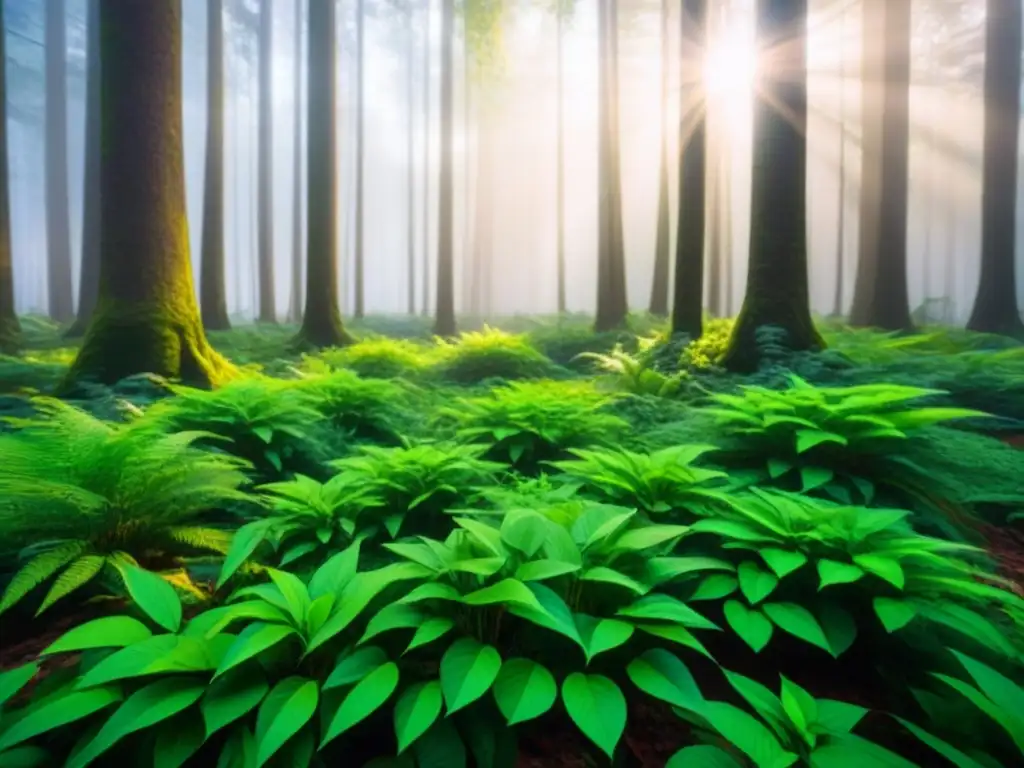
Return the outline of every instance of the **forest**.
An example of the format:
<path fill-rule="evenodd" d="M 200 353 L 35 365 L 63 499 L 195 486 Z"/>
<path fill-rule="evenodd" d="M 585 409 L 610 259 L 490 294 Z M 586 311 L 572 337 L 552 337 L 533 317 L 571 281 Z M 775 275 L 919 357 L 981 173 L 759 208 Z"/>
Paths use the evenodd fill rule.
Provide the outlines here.
<path fill-rule="evenodd" d="M 137 765 L 145 767 L 642 768 L 998 768 L 1024 764 L 1024 244 L 1019 243 L 1024 0 L 0 0 L 0 767 Z"/>

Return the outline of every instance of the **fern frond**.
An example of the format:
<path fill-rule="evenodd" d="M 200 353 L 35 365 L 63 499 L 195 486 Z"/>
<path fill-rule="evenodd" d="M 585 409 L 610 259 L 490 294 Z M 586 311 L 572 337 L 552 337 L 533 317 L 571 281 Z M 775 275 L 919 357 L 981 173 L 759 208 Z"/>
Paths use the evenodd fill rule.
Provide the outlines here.
<path fill-rule="evenodd" d="M 69 565 L 58 577 L 34 615 L 38 616 L 58 600 L 79 589 L 96 577 L 107 563 L 107 556 L 91 554 L 80 557 Z"/>
<path fill-rule="evenodd" d="M 60 545 L 52 550 L 37 555 L 22 567 L 15 575 L 7 587 L 0 602 L 0 613 L 4 612 L 14 605 L 33 589 L 81 554 L 87 548 L 84 542 L 76 541 Z"/>
<path fill-rule="evenodd" d="M 178 543 L 194 549 L 205 550 L 222 554 L 226 554 L 230 546 L 232 536 L 229 532 L 217 529 L 197 526 L 176 526 L 166 529 L 166 534 L 169 538 Z"/>

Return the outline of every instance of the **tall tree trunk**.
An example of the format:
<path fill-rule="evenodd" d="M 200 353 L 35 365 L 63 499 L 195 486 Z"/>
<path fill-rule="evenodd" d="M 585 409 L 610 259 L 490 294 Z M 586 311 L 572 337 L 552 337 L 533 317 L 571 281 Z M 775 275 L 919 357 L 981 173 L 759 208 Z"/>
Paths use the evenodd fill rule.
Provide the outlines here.
<path fill-rule="evenodd" d="M 413 6 L 409 1 L 406 18 L 407 31 L 406 73 L 407 105 L 406 156 L 407 170 L 407 312 L 410 316 L 415 314 L 416 295 L 416 276 L 415 213 L 414 209 L 415 201 L 414 142 L 414 116 L 415 106 L 414 69 L 415 38 L 413 31 Z"/>
<path fill-rule="evenodd" d="M 302 241 L 302 176 L 301 105 L 302 83 L 301 70 L 303 4 L 301 0 L 295 0 L 294 65 L 293 81 L 295 104 L 293 116 L 293 182 L 292 199 L 293 205 L 292 238 L 291 286 L 288 317 L 295 323 L 301 319 L 302 309 L 302 284 L 303 264 Z"/>
<path fill-rule="evenodd" d="M 471 55 L 469 41 L 470 14 L 474 11 L 472 3 L 467 3 L 463 14 L 463 99 L 462 128 L 464 149 L 462 166 L 463 176 L 463 225 L 462 229 L 463 289 L 464 304 L 469 305 L 473 300 L 472 274 L 475 267 L 471 262 L 472 252 L 471 212 L 475 202 L 475 193 L 471 176 L 473 147 L 471 135 L 472 88 L 471 83 Z M 476 317 L 479 308 L 467 306 L 465 311 L 472 316 Z"/>
<path fill-rule="evenodd" d="M 430 229 L 430 195 L 432 174 L 431 173 L 431 112 L 430 108 L 431 80 L 431 57 L 430 20 L 431 4 L 430 0 L 424 0 L 424 11 L 425 15 L 423 37 L 423 110 L 424 132 L 423 173 L 423 205 L 422 212 L 423 244 L 422 281 L 423 293 L 421 311 L 422 316 L 429 316 L 431 274 L 430 273 L 430 254 L 431 250 Z"/>
<path fill-rule="evenodd" d="M 201 250 L 200 306 L 204 329 L 209 330 L 225 330 L 230 328 L 227 308 L 225 282 L 224 165 L 224 59 L 223 0 L 209 0 L 207 7 L 208 23 L 208 39 L 207 122 L 205 180 Z"/>
<path fill-rule="evenodd" d="M 732 176 L 732 154 L 726 150 L 721 157 L 722 167 L 720 181 L 720 193 L 722 217 L 724 221 L 722 236 L 722 242 L 724 285 L 723 312 L 725 317 L 732 317 L 734 313 L 733 305 L 734 299 L 733 233 Z"/>
<path fill-rule="evenodd" d="M 87 76 L 84 183 L 80 271 L 77 316 L 65 334 L 65 338 L 77 338 L 83 336 L 96 306 L 99 279 L 100 215 L 99 202 L 101 138 L 100 87 L 100 58 L 99 0 L 88 0 L 87 13 Z"/>
<path fill-rule="evenodd" d="M 620 189 L 618 162 L 617 34 L 615 0 L 599 0 L 598 23 L 599 174 L 597 307 L 595 321 L 595 330 L 601 332 L 625 326 L 628 311 L 625 282 Z"/>
<path fill-rule="evenodd" d="M 1015 265 L 1018 135 L 1020 111 L 1020 87 L 1022 44 L 1022 0 L 988 0 L 986 27 L 985 96 L 985 118 L 983 164 L 981 274 L 973 310 L 967 326 L 970 330 L 1018 336 L 1024 335 L 1017 298 Z"/>
<path fill-rule="evenodd" d="M 912 327 L 908 294 L 906 235 L 908 196 L 909 103 L 911 10 L 909 3 L 876 2 L 864 4 L 863 107 L 863 129 L 859 253 L 850 324 L 862 327 L 877 327 L 889 330 L 908 330 Z"/>
<path fill-rule="evenodd" d="M 67 384 L 85 378 L 111 384 L 129 375 L 148 372 L 202 386 L 215 385 L 229 376 L 233 369 L 206 342 L 194 291 L 189 251 L 182 142 L 181 0 L 154 0 L 128 4 L 115 0 L 100 0 L 103 151 L 101 166 L 101 266 L 97 307 L 77 358 L 68 374 Z"/>
<path fill-rule="evenodd" d="M 10 197 L 9 193 L 10 179 L 7 138 L 6 59 L 4 4 L 0 1 L 0 352 L 9 353 L 16 351 L 20 329 L 19 322 L 15 311 L 11 237 Z"/>
<path fill-rule="evenodd" d="M 46 84 L 45 107 L 46 131 L 45 151 L 46 155 L 46 192 L 48 291 L 49 313 L 52 318 L 62 323 L 74 320 L 74 315 L 67 158 L 66 23 L 65 0 L 49 0 L 45 5 L 45 70 Z"/>
<path fill-rule="evenodd" d="M 560 3 L 556 8 L 557 29 L 556 46 L 556 128 L 557 145 L 556 166 L 557 266 L 557 310 L 560 315 L 567 311 L 566 288 L 565 217 L 564 140 L 564 24 L 565 10 Z"/>
<path fill-rule="evenodd" d="M 654 269 L 649 307 L 651 313 L 658 316 L 667 316 L 669 309 L 669 283 L 671 236 L 670 229 L 668 155 L 666 116 L 669 93 L 668 67 L 670 63 L 669 50 L 669 23 L 668 0 L 661 1 L 661 106 L 659 123 L 661 154 L 659 168 L 659 190 Z"/>
<path fill-rule="evenodd" d="M 706 236 L 708 240 L 706 252 L 707 271 L 706 290 L 706 307 L 710 316 L 719 317 L 723 316 L 722 305 L 722 244 L 721 239 L 722 217 L 720 206 L 720 169 L 723 139 L 715 134 L 715 121 L 711 120 L 711 136 L 706 150 L 710 158 L 705 174 L 706 197 L 710 202 L 704 218 L 711 218 L 706 224 Z"/>
<path fill-rule="evenodd" d="M 821 346 L 822 342 L 812 322 L 809 303 L 806 230 L 807 0 L 761 0 L 756 13 L 759 39 L 777 41 L 772 54 L 772 67 L 760 83 L 764 96 L 756 97 L 754 116 L 751 218 L 748 273 L 744 303 L 736 323 L 724 361 L 733 370 L 751 370 L 760 362 L 755 335 L 758 328 L 770 324 L 787 330 L 789 347 L 797 351 Z"/>
<path fill-rule="evenodd" d="M 354 289 L 354 318 L 363 318 L 365 313 L 364 296 L 364 187 L 365 146 L 364 141 L 365 117 L 365 41 L 364 37 L 365 19 L 364 0 L 356 0 L 356 13 L 357 48 L 356 57 L 356 103 L 355 214 L 354 273 L 353 277 Z"/>
<path fill-rule="evenodd" d="M 488 101 L 485 94 L 481 94 L 481 98 L 478 102 L 477 161 L 475 182 L 476 198 L 474 211 L 475 225 L 475 236 L 472 243 L 472 253 L 470 257 L 469 310 L 474 317 L 483 317 L 488 313 L 490 301 L 489 264 L 492 257 L 493 237 L 493 145 L 494 141 L 493 104 Z"/>
<path fill-rule="evenodd" d="M 309 5 L 307 112 L 307 233 L 306 305 L 298 340 L 300 345 L 317 347 L 338 346 L 352 342 L 344 328 L 339 310 L 336 217 L 338 197 L 337 168 L 338 155 L 335 104 L 337 72 L 335 58 L 336 3 L 313 0 Z"/>
<path fill-rule="evenodd" d="M 272 54 L 273 0 L 260 0 L 259 56 L 258 178 L 257 182 L 258 198 L 259 308 L 258 321 L 266 323 L 276 323 L 273 227 L 274 208 L 273 197 L 273 147 Z"/>
<path fill-rule="evenodd" d="M 836 317 L 842 317 L 844 309 L 846 224 L 846 89 L 846 69 L 845 8 L 841 16 L 840 34 L 842 39 L 840 61 L 840 103 L 838 124 L 839 130 L 838 198 L 838 211 L 836 253 L 836 276 L 834 290 L 832 314 Z"/>
<path fill-rule="evenodd" d="M 686 88 L 681 85 L 681 116 L 679 126 L 680 155 L 679 162 L 678 228 L 675 256 L 674 292 L 672 312 L 672 331 L 689 335 L 693 339 L 699 338 L 703 331 L 702 305 L 704 286 L 704 236 L 706 139 L 704 106 L 698 96 L 699 90 L 696 85 Z M 680 24 L 681 60 L 695 62 L 706 45 L 707 31 L 707 0 L 683 0 Z M 680 83 L 694 82 L 693 73 L 683 72 Z"/>
<path fill-rule="evenodd" d="M 456 332 L 456 325 L 454 301 L 453 182 L 453 42 L 453 0 L 442 0 L 441 33 L 441 151 L 439 175 L 439 201 L 438 210 L 439 220 L 435 323 L 434 334 L 444 337 L 453 336 Z"/>

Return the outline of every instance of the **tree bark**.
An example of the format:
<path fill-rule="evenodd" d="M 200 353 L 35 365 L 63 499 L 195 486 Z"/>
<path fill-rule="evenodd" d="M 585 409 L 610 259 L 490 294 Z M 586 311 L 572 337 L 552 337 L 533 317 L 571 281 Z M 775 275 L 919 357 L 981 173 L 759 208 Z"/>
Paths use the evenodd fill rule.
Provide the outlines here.
<path fill-rule="evenodd" d="M 201 254 L 200 306 L 204 329 L 209 330 L 228 330 L 230 325 L 227 309 L 225 281 L 224 166 L 224 54 L 223 0 L 209 0 L 207 7 L 208 51 L 206 159 Z"/>
<path fill-rule="evenodd" d="M 672 332 L 688 334 L 693 339 L 699 338 L 703 331 L 702 305 L 704 286 L 704 237 L 706 138 L 703 105 L 698 103 L 697 86 L 681 90 L 681 116 L 695 115 L 695 117 L 680 120 L 680 139 L 678 222 L 675 259 L 674 294 L 672 313 Z M 699 61 L 699 52 L 706 46 L 707 28 L 707 0 L 684 0 L 681 10 L 681 61 Z M 681 83 L 694 82 L 691 73 L 683 72 Z M 695 120 L 692 131 L 689 126 L 689 119 Z"/>
<path fill-rule="evenodd" d="M 967 326 L 970 330 L 1022 337 L 1024 333 L 1017 297 L 1015 265 L 1018 140 L 1022 43 L 1022 0 L 988 0 L 987 7 L 984 87 L 986 108 L 984 133 L 982 213 L 981 276 L 972 313 Z"/>
<path fill-rule="evenodd" d="M 15 309 L 11 237 L 10 197 L 9 193 L 10 177 L 7 138 L 6 59 L 5 34 L 0 34 L 0 352 L 13 353 L 17 350 L 20 327 Z M 0 32 L 5 31 L 3 3 L 0 3 Z"/>
<path fill-rule="evenodd" d="M 96 306 L 99 278 L 99 223 L 99 169 L 101 148 L 100 75 L 100 58 L 99 0 L 88 0 L 87 13 L 87 77 L 84 184 L 80 273 L 77 314 L 75 320 L 65 333 L 65 338 L 78 338 L 83 336 Z"/>
<path fill-rule="evenodd" d="M 835 317 L 842 317 L 844 308 L 845 274 L 846 214 L 846 58 L 845 23 L 845 8 L 841 17 L 841 28 L 842 46 L 840 58 L 840 104 L 838 124 L 839 130 L 838 198 L 838 211 L 836 253 L 836 277 L 834 287 L 833 308 L 832 312 Z"/>
<path fill-rule="evenodd" d="M 46 88 L 45 103 L 46 125 L 46 193 L 48 292 L 49 313 L 52 318 L 62 323 L 74 320 L 69 201 L 68 190 L 66 56 L 65 0 L 50 0 L 45 5 L 45 66 Z"/>
<path fill-rule="evenodd" d="M 556 169 L 557 263 L 557 310 L 560 315 L 567 311 L 566 290 L 566 265 L 564 208 L 565 204 L 564 177 L 564 98 L 563 94 L 564 82 L 564 22 L 565 10 L 560 3 L 556 8 L 557 31 L 556 44 L 556 128 L 557 146 Z"/>
<path fill-rule="evenodd" d="M 666 106 L 669 96 L 668 89 L 669 45 L 668 0 L 661 1 L 661 106 L 659 123 L 661 140 L 661 154 L 659 166 L 659 190 L 654 269 L 649 307 L 651 313 L 658 316 L 666 316 L 669 311 L 669 285 L 671 234 L 670 228 L 668 154 L 666 123 Z"/>
<path fill-rule="evenodd" d="M 859 327 L 876 327 L 888 330 L 908 330 L 912 328 L 908 294 L 906 237 L 908 194 L 909 101 L 911 12 L 909 3 L 871 2 L 864 4 L 863 107 L 863 130 L 859 252 L 850 323 Z"/>
<path fill-rule="evenodd" d="M 425 0 L 425 15 L 423 37 L 423 82 L 424 104 L 423 110 L 424 128 L 423 179 L 423 204 L 422 213 L 423 243 L 422 296 L 421 315 L 429 316 L 430 290 L 431 277 L 430 272 L 430 215 L 431 165 L 430 161 L 431 157 L 430 145 L 431 139 L 431 119 L 430 100 L 431 88 L 430 23 L 431 0 Z"/>
<path fill-rule="evenodd" d="M 758 328 L 768 325 L 780 326 L 788 332 L 788 343 L 794 351 L 820 347 L 823 342 L 814 327 L 810 312 L 807 266 L 806 213 L 807 35 L 807 0 L 764 0 L 758 5 L 757 22 L 759 39 L 776 41 L 771 70 L 765 73 L 760 88 L 766 95 L 756 99 L 754 117 L 751 224 L 746 295 L 723 362 L 734 371 L 749 371 L 757 367 L 759 355 L 755 335 Z"/>
<path fill-rule="evenodd" d="M 441 31 L 441 151 L 439 175 L 439 213 L 438 258 L 434 334 L 445 337 L 455 336 L 456 324 L 454 301 L 453 180 L 453 39 L 453 0 L 442 0 Z"/>
<path fill-rule="evenodd" d="M 273 144 L 272 57 L 273 0 L 260 0 L 259 56 L 258 179 L 257 181 L 258 201 L 259 303 L 258 322 L 276 323 L 273 224 L 274 211 L 273 194 Z"/>
<path fill-rule="evenodd" d="M 293 81 L 295 100 L 293 120 L 293 206 L 292 239 L 291 286 L 289 309 L 289 319 L 294 322 L 300 321 L 302 312 L 302 284 L 303 264 L 302 241 L 302 182 L 301 99 L 302 87 L 301 69 L 303 7 L 302 0 L 294 0 L 295 4 L 294 66 Z"/>
<path fill-rule="evenodd" d="M 363 318 L 365 313 L 364 296 L 364 160 L 365 100 L 365 41 L 364 37 L 365 19 L 364 0 L 356 0 L 356 13 L 357 48 L 356 57 L 356 105 L 355 212 L 354 225 L 355 231 L 354 254 L 354 318 Z"/>
<path fill-rule="evenodd" d="M 315 0 L 309 4 L 307 119 L 307 240 L 306 303 L 303 321 L 297 340 L 300 346 L 326 347 L 350 344 L 352 340 L 344 328 L 339 310 L 336 217 L 338 195 L 337 172 L 338 155 L 335 102 L 336 86 L 335 38 L 336 16 L 335 3 Z"/>
<path fill-rule="evenodd" d="M 181 55 L 181 0 L 149 0 L 137 3 L 100 0 L 103 149 L 101 168 L 101 267 L 97 307 L 76 360 L 69 371 L 66 384 L 85 378 L 110 384 L 130 375 L 147 372 L 202 386 L 216 385 L 230 376 L 233 369 L 206 341 L 194 292 L 190 262 L 183 165 Z"/>
<path fill-rule="evenodd" d="M 415 89 L 413 84 L 415 41 L 413 30 L 413 6 L 409 1 L 406 18 L 407 48 L 406 65 L 407 113 L 406 150 L 407 174 L 407 314 L 414 315 L 416 311 L 416 276 L 415 213 L 414 131 Z"/>

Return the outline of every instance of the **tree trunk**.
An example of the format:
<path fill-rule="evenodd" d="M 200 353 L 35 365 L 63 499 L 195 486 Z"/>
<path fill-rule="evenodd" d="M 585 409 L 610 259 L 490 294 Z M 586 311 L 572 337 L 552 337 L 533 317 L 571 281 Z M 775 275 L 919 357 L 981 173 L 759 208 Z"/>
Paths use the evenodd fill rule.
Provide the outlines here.
<path fill-rule="evenodd" d="M 223 0 L 209 0 L 207 7 L 208 21 L 208 54 L 206 159 L 201 254 L 200 306 L 204 329 L 209 330 L 225 330 L 230 328 L 227 308 L 225 282 L 224 167 L 224 57 Z"/>
<path fill-rule="evenodd" d="M 363 318 L 365 313 L 364 298 L 364 135 L 365 124 L 364 97 L 365 73 L 365 41 L 364 37 L 365 19 L 364 0 L 356 0 L 356 41 L 357 45 L 356 60 L 356 90 L 355 205 L 354 226 L 355 230 L 354 255 L 354 318 Z"/>
<path fill-rule="evenodd" d="M 756 99 L 754 117 L 751 222 L 748 275 L 744 303 L 733 330 L 724 363 L 733 370 L 748 371 L 757 367 L 759 355 L 755 336 L 757 329 L 770 324 L 787 330 L 789 347 L 795 350 L 806 350 L 823 345 L 812 321 L 809 304 L 806 229 L 806 145 L 807 99 L 806 61 L 807 0 L 762 0 L 756 14 L 760 40 L 784 41 L 773 51 L 771 72 L 766 74 L 760 86 L 765 96 Z"/>
<path fill-rule="evenodd" d="M 706 227 L 706 236 L 708 240 L 706 252 L 706 305 L 708 313 L 711 317 L 719 317 L 723 315 L 721 303 L 722 293 L 722 280 L 721 231 L 722 217 L 720 207 L 720 169 L 723 139 L 715 134 L 715 121 L 711 120 L 710 138 L 705 149 L 711 160 L 705 163 L 711 167 L 705 169 L 706 198 L 710 203 L 704 219 L 711 215 Z M 706 133 L 708 127 L 705 122 Z"/>
<path fill-rule="evenodd" d="M 302 326 L 297 341 L 302 346 L 327 347 L 351 343 L 352 339 L 344 329 L 339 309 L 336 222 L 338 187 L 336 170 L 338 158 L 335 101 L 336 88 L 335 35 L 336 18 L 335 3 L 313 0 L 309 5 L 307 116 L 307 234 L 306 303 Z"/>
<path fill-rule="evenodd" d="M 694 85 L 681 92 L 681 115 L 695 115 L 692 133 L 689 128 L 689 120 L 680 120 L 679 135 L 680 144 L 678 216 L 678 231 L 676 243 L 672 332 L 688 334 L 693 339 L 700 338 L 703 330 L 702 304 L 704 285 L 704 233 L 706 138 L 703 106 L 697 102 L 698 87 Z M 698 53 L 705 47 L 707 34 L 707 0 L 684 0 L 681 10 L 681 59 L 687 61 L 700 61 Z M 690 73 L 683 73 L 682 83 L 695 82 Z"/>
<path fill-rule="evenodd" d="M 863 131 L 859 253 L 850 324 L 859 327 L 877 327 L 889 330 L 909 330 L 912 326 L 908 296 L 906 235 L 908 196 L 909 103 L 911 10 L 909 3 L 876 2 L 864 4 L 863 109 Z"/>
<path fill-rule="evenodd" d="M 9 191 L 10 180 L 7 137 L 6 60 L 5 34 L 0 34 L 0 352 L 9 353 L 16 351 L 20 329 L 15 309 L 11 238 L 10 196 Z M 3 3 L 0 3 L 0 31 L 5 31 Z"/>
<path fill-rule="evenodd" d="M 100 58 L 99 0 L 88 0 L 87 15 L 87 76 L 84 184 L 80 272 L 77 317 L 65 334 L 65 338 L 78 338 L 83 336 L 96 306 L 99 278 L 100 245 L 99 218 L 99 169 L 101 150 L 100 73 Z"/>
<path fill-rule="evenodd" d="M 839 128 L 838 200 L 837 240 L 836 245 L 836 277 L 835 281 L 832 313 L 837 318 L 843 316 L 845 283 L 846 207 L 846 58 L 845 23 L 841 23 L 842 46 L 840 58 L 840 103 L 838 124 Z M 840 22 L 845 22 L 845 8 Z"/>
<path fill-rule="evenodd" d="M 302 242 L 302 185 L 301 97 L 302 89 L 301 66 L 303 5 L 301 0 L 294 0 L 295 4 L 294 67 L 293 80 L 295 104 L 293 119 L 293 202 L 291 288 L 289 310 L 289 319 L 294 322 L 299 322 L 302 314 L 302 281 L 303 265 Z"/>
<path fill-rule="evenodd" d="M 722 169 L 720 181 L 721 187 L 720 192 L 722 216 L 724 223 L 722 235 L 723 241 L 722 249 L 723 255 L 724 290 L 723 309 L 725 317 L 732 317 L 734 313 L 733 307 L 734 297 L 733 233 L 732 200 L 732 157 L 730 152 L 725 152 L 721 158 Z"/>
<path fill-rule="evenodd" d="M 424 128 L 423 179 L 423 206 L 422 210 L 423 244 L 423 257 L 422 282 L 423 292 L 421 314 L 425 317 L 429 315 L 431 273 L 430 272 L 430 214 L 431 165 L 430 161 L 431 124 L 430 96 L 431 92 L 430 22 L 431 0 L 425 0 L 425 14 L 423 38 L 423 82 L 424 104 L 423 110 Z"/>
<path fill-rule="evenodd" d="M 189 251 L 182 145 L 181 0 L 149 0 L 139 3 L 100 0 L 103 151 L 101 166 L 101 265 L 97 308 L 66 382 L 89 378 L 110 384 L 132 374 L 148 372 L 202 386 L 217 385 L 229 376 L 233 369 L 206 342 L 194 293 Z"/>
<path fill-rule="evenodd" d="M 472 243 L 472 254 L 470 261 L 469 308 L 473 317 L 485 317 L 489 311 L 490 284 L 489 279 L 493 242 L 493 147 L 494 141 L 493 102 L 489 101 L 484 93 L 478 103 L 478 138 L 476 176 L 475 180 L 476 202 L 474 211 L 475 223 L 475 236 Z"/>
<path fill-rule="evenodd" d="M 668 89 L 669 45 L 668 0 L 661 1 L 661 108 L 659 121 L 661 154 L 659 168 L 659 189 L 654 271 L 649 306 L 649 311 L 656 316 L 667 316 L 669 309 L 669 285 L 671 234 L 670 229 L 668 155 L 666 124 L 666 106 L 669 95 Z"/>
<path fill-rule="evenodd" d="M 973 310 L 967 326 L 970 330 L 1024 337 L 1024 329 L 1017 300 L 1015 263 L 1018 137 L 1022 43 L 1022 0 L 987 0 L 986 51 L 984 88 L 986 111 L 985 116 L 983 164 L 981 274 Z"/>
<path fill-rule="evenodd" d="M 595 321 L 595 330 L 601 332 L 623 327 L 626 322 L 628 310 L 625 281 L 618 155 L 618 111 L 617 17 L 615 7 L 616 0 L 599 0 L 598 13 L 598 27 L 599 171 L 597 307 Z"/>
<path fill-rule="evenodd" d="M 414 134 L 415 89 L 413 84 L 415 41 L 413 30 L 413 7 L 411 1 L 407 8 L 407 51 L 406 62 L 407 116 L 406 146 L 407 178 L 407 314 L 415 315 L 416 291 L 415 207 Z"/>
<path fill-rule="evenodd" d="M 454 303 L 453 180 L 453 47 L 453 0 L 442 0 L 441 55 L 441 151 L 439 175 L 439 212 L 438 259 L 436 293 L 436 307 L 434 333 L 442 337 L 455 336 L 456 324 Z"/>
<path fill-rule="evenodd" d="M 258 322 L 276 323 L 274 263 L 273 220 L 274 215 L 273 194 L 273 148 L 272 53 L 273 5 L 272 0 L 260 0 L 259 57 L 258 176 L 257 182 L 258 198 L 258 221 L 259 299 Z"/>
<path fill-rule="evenodd" d="M 73 321 L 74 315 L 68 186 L 67 133 L 67 121 L 65 0 L 50 0 L 45 5 L 45 67 L 46 87 L 45 104 L 46 126 L 46 193 L 48 292 L 49 315 L 61 323 Z"/>
<path fill-rule="evenodd" d="M 557 142 L 556 175 L 557 287 L 557 310 L 560 315 L 567 311 L 566 288 L 566 268 L 564 208 L 565 204 L 564 153 L 564 99 L 563 95 L 564 63 L 564 23 L 565 9 L 559 5 L 556 9 L 557 30 L 556 45 L 556 132 Z"/>

